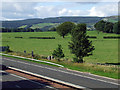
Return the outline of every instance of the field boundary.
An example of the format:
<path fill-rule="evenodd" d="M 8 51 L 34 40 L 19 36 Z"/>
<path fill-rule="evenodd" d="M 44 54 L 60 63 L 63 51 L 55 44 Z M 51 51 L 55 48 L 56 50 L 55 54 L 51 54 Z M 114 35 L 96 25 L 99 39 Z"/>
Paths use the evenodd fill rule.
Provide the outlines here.
<path fill-rule="evenodd" d="M 53 65 L 54 65 L 61 67 L 65 67 L 62 65 L 58 64 L 46 61 L 39 60 L 30 58 L 23 57 L 19 56 L 6 54 L 0 53 L 2 55 L 11 56 L 20 58 L 25 59 L 31 60 L 34 61 L 46 63 Z"/>

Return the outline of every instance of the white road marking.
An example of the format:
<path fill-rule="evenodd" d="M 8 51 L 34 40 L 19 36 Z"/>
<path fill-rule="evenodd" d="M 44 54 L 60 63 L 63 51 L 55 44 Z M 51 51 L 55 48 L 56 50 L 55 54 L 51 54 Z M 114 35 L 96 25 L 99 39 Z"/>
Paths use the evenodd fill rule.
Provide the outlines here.
<path fill-rule="evenodd" d="M 30 82 L 35 83 L 39 85 L 47 87 L 48 88 L 56 89 L 54 87 L 48 86 L 46 84 L 46 86 L 45 85 L 38 82 L 36 82 L 32 80 L 19 76 L 14 74 L 9 74 L 11 75 L 22 79 L 30 81 Z"/>
<path fill-rule="evenodd" d="M 120 85 L 120 84 L 114 82 L 110 82 L 103 80 L 90 77 L 77 74 L 70 72 L 68 72 L 64 71 L 51 68 L 40 66 L 33 64 L 31 64 L 19 61 L 15 61 L 10 59 L 5 58 L 5 59 L 10 61 L 17 62 L 25 64 L 34 66 L 44 68 L 55 71 L 63 72 L 64 73 L 71 74 L 77 76 L 83 77 L 91 79 L 100 81 L 112 84 L 116 85 Z"/>
<path fill-rule="evenodd" d="M 86 90 L 86 87 L 83 87 L 79 85 L 77 85 L 67 82 L 56 79 L 55 79 L 45 76 L 34 73 L 27 71 L 15 68 L 11 67 L 9 67 L 9 68 L 20 71 L 26 73 L 34 75 L 40 77 L 50 80 L 52 80 L 60 83 L 74 87 L 82 89 L 85 89 Z"/>

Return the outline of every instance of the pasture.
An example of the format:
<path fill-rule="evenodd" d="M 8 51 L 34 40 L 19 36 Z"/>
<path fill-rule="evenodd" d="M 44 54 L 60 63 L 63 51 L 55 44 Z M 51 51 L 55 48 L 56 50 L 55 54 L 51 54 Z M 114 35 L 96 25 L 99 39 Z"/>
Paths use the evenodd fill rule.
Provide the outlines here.
<path fill-rule="evenodd" d="M 17 32 L 13 33 L 2 33 L 2 46 L 4 46 L 9 45 L 11 50 L 16 51 L 24 52 L 25 49 L 28 52 L 26 53 L 31 53 L 31 51 L 34 51 L 35 54 L 43 55 L 46 56 L 51 55 L 51 54 L 55 48 L 56 49 L 58 44 L 61 44 L 63 48 L 63 51 L 65 55 L 65 58 L 63 59 L 69 59 L 71 60 L 74 56 L 75 55 L 71 54 L 69 49 L 68 48 L 68 42 L 70 41 L 71 37 L 70 35 L 66 36 L 64 39 L 61 37 L 55 32 Z M 95 36 L 98 38 L 94 39 L 90 39 L 88 40 L 92 40 L 94 47 L 95 45 L 95 50 L 93 51 L 93 55 L 88 57 L 85 57 L 84 60 L 85 62 L 92 63 L 118 63 L 118 39 L 104 39 L 103 36 L 119 36 L 115 34 L 110 34 L 99 32 L 99 35 L 97 31 L 87 31 L 87 35 L 91 36 Z M 55 37 L 55 39 L 29 39 L 29 37 Z M 24 37 L 22 38 L 14 38 L 16 37 Z"/>

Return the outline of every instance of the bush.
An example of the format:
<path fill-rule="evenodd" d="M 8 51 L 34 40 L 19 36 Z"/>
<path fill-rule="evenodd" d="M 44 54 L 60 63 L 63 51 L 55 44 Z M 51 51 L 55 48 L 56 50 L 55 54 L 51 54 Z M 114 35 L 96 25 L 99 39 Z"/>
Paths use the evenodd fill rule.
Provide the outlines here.
<path fill-rule="evenodd" d="M 38 55 L 34 55 L 34 59 L 40 59 L 42 58 Z"/>
<path fill-rule="evenodd" d="M 2 49 L 3 52 L 4 50 L 7 54 L 7 52 L 12 52 L 12 49 L 11 51 L 9 46 L 3 46 Z"/>

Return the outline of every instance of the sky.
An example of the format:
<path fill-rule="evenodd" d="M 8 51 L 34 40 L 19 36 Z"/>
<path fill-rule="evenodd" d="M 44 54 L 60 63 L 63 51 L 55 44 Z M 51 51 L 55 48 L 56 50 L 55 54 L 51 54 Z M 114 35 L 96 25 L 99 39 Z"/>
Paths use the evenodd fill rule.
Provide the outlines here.
<path fill-rule="evenodd" d="M 46 0 L 28 0 L 6 0 L 8 1 L 3 0 L 0 4 L 0 9 L 1 11 L 0 20 L 4 21 L 2 20 L 20 20 L 34 18 L 46 18 L 51 17 L 68 16 L 93 16 L 104 17 L 109 16 L 118 15 L 118 1 L 116 0 L 105 0 L 103 1 L 99 0 L 99 2 L 95 0 L 90 1 L 86 0 L 83 1 L 79 0 L 67 0 L 69 1 L 63 0 L 54 0 L 50 1 Z"/>

